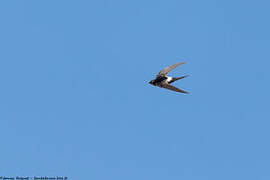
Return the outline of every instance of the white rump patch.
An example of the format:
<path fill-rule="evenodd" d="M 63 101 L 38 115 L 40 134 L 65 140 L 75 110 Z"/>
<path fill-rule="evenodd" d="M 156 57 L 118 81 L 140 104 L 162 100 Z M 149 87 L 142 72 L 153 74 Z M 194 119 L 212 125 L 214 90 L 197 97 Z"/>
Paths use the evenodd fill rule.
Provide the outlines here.
<path fill-rule="evenodd" d="M 167 82 L 171 82 L 173 78 L 171 77 L 167 77 L 167 81 L 166 79 Z"/>

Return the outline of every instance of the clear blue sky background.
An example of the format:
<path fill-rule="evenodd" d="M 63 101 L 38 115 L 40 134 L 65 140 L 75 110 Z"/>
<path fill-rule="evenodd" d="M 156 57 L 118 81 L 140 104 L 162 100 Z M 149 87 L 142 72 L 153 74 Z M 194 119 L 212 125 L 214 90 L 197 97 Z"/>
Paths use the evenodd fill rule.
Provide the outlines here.
<path fill-rule="evenodd" d="M 180 180 L 240 180 L 270 180 L 270 131 L 269 99 L 270 33 L 269 12 L 270 2 L 266 0 L 229 0 L 225 1 L 211 0 L 138 0 L 134 1 L 118 0 L 59 0 L 55 1 L 17 0 L 0 2 L 0 84 L 0 135 L 1 139 L 0 162 L 0 176 L 67 176 L 71 179 L 108 180 Z M 147 83 L 163 68 L 179 61 L 188 62 L 170 73 L 174 76 L 188 74 L 191 76 L 174 84 L 191 93 L 186 95 L 151 86 Z"/>

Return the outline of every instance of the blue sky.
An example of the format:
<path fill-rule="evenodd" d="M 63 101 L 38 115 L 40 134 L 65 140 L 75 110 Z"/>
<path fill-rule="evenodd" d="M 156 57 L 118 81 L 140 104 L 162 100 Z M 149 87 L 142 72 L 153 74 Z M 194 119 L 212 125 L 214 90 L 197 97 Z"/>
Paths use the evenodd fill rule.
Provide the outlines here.
<path fill-rule="evenodd" d="M 66 176 L 70 179 L 116 180 L 162 180 L 166 179 L 177 180 L 181 179 L 190 180 L 240 180 L 268 180 L 270 176 L 269 111 L 270 46 L 269 1 L 263 0 L 216 1 L 212 0 L 199 1 L 185 0 L 138 0 L 134 1 L 114 0 L 92 0 L 22 1 L 1 1 L 0 6 L 0 83 L 0 135 L 1 139 L 0 162 L 0 176 Z M 167 66 L 182 61 L 188 62 L 170 73 L 174 76 L 189 74 L 188 78 L 175 82 L 176 86 L 191 92 L 186 95 L 151 86 L 147 82 L 153 78 L 158 71 Z"/>

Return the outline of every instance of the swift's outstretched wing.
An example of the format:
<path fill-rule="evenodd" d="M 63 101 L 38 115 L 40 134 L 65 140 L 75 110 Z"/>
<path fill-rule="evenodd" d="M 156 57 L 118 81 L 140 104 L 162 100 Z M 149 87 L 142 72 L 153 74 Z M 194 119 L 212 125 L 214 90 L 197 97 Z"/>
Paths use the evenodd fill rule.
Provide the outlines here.
<path fill-rule="evenodd" d="M 180 65 L 185 64 L 185 62 L 181 62 L 174 64 L 165 68 L 159 72 L 157 76 L 162 76 L 163 74 L 163 76 L 168 74 L 169 72 L 175 68 Z"/>
<path fill-rule="evenodd" d="M 175 87 L 176 86 L 169 85 L 171 84 L 163 83 L 159 85 L 161 86 L 160 87 L 168 89 L 174 91 L 183 93 L 188 94 L 188 92 Z"/>

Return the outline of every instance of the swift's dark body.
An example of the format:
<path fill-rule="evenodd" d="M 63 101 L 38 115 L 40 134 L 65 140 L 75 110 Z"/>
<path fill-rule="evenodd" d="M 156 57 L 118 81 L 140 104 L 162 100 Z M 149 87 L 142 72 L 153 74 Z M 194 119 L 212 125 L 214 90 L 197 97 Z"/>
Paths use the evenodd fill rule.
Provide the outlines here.
<path fill-rule="evenodd" d="M 184 64 L 184 62 L 181 62 L 167 67 L 158 73 L 155 79 L 151 80 L 149 83 L 155 86 L 157 86 L 163 88 L 164 88 L 178 92 L 185 93 L 187 94 L 188 92 L 175 87 L 171 85 L 170 84 L 180 79 L 187 77 L 187 75 L 179 77 L 171 77 L 167 76 L 168 72 L 169 72 L 173 69 L 182 64 Z"/>
<path fill-rule="evenodd" d="M 163 81 L 169 79 L 167 77 L 163 76 L 158 76 L 160 77 L 155 77 L 157 78 L 153 80 L 151 84 L 152 84 L 156 86 Z"/>

